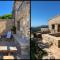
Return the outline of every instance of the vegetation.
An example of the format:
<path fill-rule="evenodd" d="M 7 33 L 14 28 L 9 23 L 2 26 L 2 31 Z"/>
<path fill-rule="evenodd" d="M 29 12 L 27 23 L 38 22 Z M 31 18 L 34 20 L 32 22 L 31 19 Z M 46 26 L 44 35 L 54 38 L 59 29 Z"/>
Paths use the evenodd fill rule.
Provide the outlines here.
<path fill-rule="evenodd" d="M 12 14 L 6 14 L 2 16 L 0 16 L 0 19 L 12 19 Z"/>
<path fill-rule="evenodd" d="M 42 48 L 39 48 L 36 42 L 36 40 L 32 40 L 31 38 L 31 59 L 33 60 L 38 59 L 42 59 L 43 56 L 47 55 L 47 52 L 46 51 L 41 49 Z"/>
<path fill-rule="evenodd" d="M 31 39 L 31 49 L 30 47 L 31 51 L 30 49 L 31 53 L 31 59 L 33 60 L 37 59 L 35 57 L 35 50 L 36 50 L 35 46 L 35 42 Z"/>
<path fill-rule="evenodd" d="M 14 25 L 11 30 L 12 30 L 15 35 L 16 33 L 16 27 Z"/>

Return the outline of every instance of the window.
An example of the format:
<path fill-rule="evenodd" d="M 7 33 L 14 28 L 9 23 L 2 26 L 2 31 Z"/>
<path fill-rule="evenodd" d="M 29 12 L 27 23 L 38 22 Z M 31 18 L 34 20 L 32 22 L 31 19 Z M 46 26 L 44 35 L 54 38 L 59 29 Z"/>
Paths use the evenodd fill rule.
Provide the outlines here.
<path fill-rule="evenodd" d="M 52 26 L 52 29 L 56 28 L 55 27 L 54 23 Z"/>
<path fill-rule="evenodd" d="M 58 48 L 60 48 L 60 40 L 58 40 Z"/>
<path fill-rule="evenodd" d="M 20 21 L 17 21 L 17 30 L 20 30 Z"/>

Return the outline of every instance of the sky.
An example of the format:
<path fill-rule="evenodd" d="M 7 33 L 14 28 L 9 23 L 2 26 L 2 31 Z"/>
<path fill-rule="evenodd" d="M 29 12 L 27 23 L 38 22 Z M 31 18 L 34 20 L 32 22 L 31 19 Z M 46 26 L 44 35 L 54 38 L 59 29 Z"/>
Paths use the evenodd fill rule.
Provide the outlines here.
<path fill-rule="evenodd" d="M 0 16 L 5 15 L 3 14 L 8 14 L 12 13 L 13 1 L 0 1 Z"/>
<path fill-rule="evenodd" d="M 31 25 L 32 27 L 36 27 L 42 25 L 48 25 L 48 20 L 54 17 L 55 16 L 60 15 L 60 1 L 31 1 Z"/>

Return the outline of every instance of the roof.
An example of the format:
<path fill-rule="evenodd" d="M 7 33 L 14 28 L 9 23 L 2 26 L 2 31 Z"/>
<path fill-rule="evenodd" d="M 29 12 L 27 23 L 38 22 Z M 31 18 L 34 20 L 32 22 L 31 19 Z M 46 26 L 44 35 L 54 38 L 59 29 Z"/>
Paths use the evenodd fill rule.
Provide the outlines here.
<path fill-rule="evenodd" d="M 60 24 L 60 15 L 58 15 L 54 17 L 48 21 L 48 24 Z"/>
<path fill-rule="evenodd" d="M 49 21 L 57 17 L 60 17 L 60 15 L 57 15 L 53 17 L 48 20 Z"/>

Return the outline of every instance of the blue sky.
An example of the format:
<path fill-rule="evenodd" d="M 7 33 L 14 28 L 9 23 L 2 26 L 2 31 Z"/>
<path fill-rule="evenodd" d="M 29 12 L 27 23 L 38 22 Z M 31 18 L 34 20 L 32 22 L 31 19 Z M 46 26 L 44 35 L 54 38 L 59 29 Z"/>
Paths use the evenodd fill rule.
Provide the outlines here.
<path fill-rule="evenodd" d="M 5 14 L 10 14 L 12 12 L 13 2 L 14 1 L 0 1 L 0 16 L 4 15 Z"/>
<path fill-rule="evenodd" d="M 31 26 L 35 27 L 36 26 L 45 25 L 46 24 L 47 26 L 48 22 L 49 19 L 54 17 L 55 16 L 60 15 L 60 1 L 32 1 L 31 4 Z"/>

